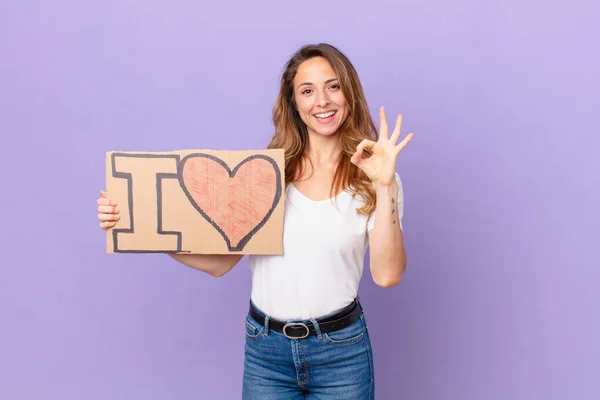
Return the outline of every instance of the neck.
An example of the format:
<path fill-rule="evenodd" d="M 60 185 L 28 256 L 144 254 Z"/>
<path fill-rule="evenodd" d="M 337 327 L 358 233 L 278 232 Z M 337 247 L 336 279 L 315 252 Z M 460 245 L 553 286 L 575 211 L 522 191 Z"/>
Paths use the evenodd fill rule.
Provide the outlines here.
<path fill-rule="evenodd" d="M 309 141 L 306 150 L 306 154 L 315 166 L 331 164 L 337 164 L 338 161 L 341 154 L 341 143 L 339 134 L 335 134 L 330 136 L 322 136 L 309 131 Z"/>

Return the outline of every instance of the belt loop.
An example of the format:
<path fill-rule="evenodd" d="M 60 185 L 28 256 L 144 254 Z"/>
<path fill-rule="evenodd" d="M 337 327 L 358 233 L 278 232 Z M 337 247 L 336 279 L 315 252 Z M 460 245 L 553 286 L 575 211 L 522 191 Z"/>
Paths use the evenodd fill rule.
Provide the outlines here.
<path fill-rule="evenodd" d="M 322 339 L 322 336 L 320 328 L 318 323 L 315 318 L 311 318 L 310 321 L 313 325 L 315 328 L 316 334 L 317 332 L 317 337 L 319 340 Z"/>
<path fill-rule="evenodd" d="M 270 317 L 269 315 L 265 315 L 264 327 L 265 329 L 265 336 L 268 336 L 269 332 L 269 325 Z"/>

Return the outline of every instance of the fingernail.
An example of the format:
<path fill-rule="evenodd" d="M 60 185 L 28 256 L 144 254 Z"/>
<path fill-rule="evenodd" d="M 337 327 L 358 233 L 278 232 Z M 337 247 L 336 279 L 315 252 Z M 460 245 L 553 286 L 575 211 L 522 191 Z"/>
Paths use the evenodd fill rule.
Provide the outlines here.
<path fill-rule="evenodd" d="M 118 207 L 115 207 L 114 210 L 114 212 L 118 214 L 120 211 Z"/>

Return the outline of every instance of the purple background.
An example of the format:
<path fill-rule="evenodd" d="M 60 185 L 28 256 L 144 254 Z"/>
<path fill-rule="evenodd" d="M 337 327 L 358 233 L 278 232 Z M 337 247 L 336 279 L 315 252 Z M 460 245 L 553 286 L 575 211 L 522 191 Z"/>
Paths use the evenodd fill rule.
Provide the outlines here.
<path fill-rule="evenodd" d="M 164 255 L 105 255 L 105 238 L 96 221 L 96 200 L 104 182 L 105 150 L 264 149 L 272 133 L 270 115 L 284 62 L 300 44 L 323 41 L 336 45 L 356 63 L 374 116 L 383 104 L 390 115 L 404 113 L 405 128 L 416 135 L 397 163 L 405 187 L 405 233 L 410 265 L 400 286 L 389 290 L 377 288 L 366 273 L 361 290 L 373 341 L 378 399 L 600 399 L 598 359 L 600 280 L 598 242 L 599 166 L 599 6 L 590 1 L 450 1 L 302 2 L 102 1 L 5 1 L 0 1 L 0 130 L 3 140 L 3 167 L 0 290 L 0 399 L 239 399 L 244 339 L 243 323 L 250 287 L 247 259 L 220 280 L 175 263 Z"/>

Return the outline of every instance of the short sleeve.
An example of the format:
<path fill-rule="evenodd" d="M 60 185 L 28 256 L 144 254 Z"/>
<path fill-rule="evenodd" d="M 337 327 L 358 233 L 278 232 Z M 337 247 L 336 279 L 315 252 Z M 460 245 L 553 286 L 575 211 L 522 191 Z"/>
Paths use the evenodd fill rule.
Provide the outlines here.
<path fill-rule="evenodd" d="M 397 209 L 399 225 L 401 230 L 403 229 L 402 222 L 404 203 L 403 189 L 400 177 L 396 171 L 395 178 L 399 188 L 397 198 Z M 375 221 L 376 209 L 371 215 L 368 220 L 367 225 L 367 231 L 370 232 L 374 227 Z"/>

